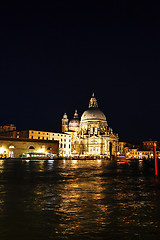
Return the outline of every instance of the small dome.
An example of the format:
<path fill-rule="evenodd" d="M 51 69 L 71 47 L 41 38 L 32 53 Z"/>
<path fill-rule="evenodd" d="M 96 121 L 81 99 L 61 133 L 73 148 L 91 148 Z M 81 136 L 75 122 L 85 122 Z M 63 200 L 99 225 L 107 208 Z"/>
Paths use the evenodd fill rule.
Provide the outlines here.
<path fill-rule="evenodd" d="M 81 121 L 92 120 L 101 120 L 106 121 L 106 116 L 104 114 L 100 109 L 96 108 L 90 108 L 87 110 L 82 114 Z"/>
<path fill-rule="evenodd" d="M 72 130 L 74 129 L 72 128 L 76 128 L 79 127 L 80 123 L 78 116 L 77 110 L 76 109 L 74 115 L 73 119 L 70 120 L 69 125 L 69 129 Z"/>
<path fill-rule="evenodd" d="M 79 127 L 80 123 L 78 119 L 72 119 L 69 123 L 69 128 L 72 127 Z"/>

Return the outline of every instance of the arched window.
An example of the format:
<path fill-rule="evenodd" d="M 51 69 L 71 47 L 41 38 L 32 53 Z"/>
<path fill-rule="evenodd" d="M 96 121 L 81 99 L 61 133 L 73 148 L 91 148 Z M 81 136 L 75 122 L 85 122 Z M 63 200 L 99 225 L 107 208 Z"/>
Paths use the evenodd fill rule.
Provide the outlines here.
<path fill-rule="evenodd" d="M 30 146 L 29 149 L 36 149 L 32 146 Z"/>

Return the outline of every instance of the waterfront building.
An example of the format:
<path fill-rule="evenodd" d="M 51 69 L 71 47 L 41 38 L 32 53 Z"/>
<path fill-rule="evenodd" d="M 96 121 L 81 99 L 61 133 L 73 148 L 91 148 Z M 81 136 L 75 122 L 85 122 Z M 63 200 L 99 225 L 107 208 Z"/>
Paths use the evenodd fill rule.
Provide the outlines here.
<path fill-rule="evenodd" d="M 15 131 L 16 130 L 16 126 L 13 124 L 8 125 L 0 126 L 0 134 L 2 132 Z"/>
<path fill-rule="evenodd" d="M 133 149 L 129 149 L 129 150 L 126 155 L 128 158 L 135 159 L 151 158 L 153 158 L 153 150 L 138 149 L 134 148 Z M 158 149 L 157 153 L 157 157 L 160 158 L 160 152 Z"/>
<path fill-rule="evenodd" d="M 71 135 L 68 133 L 60 133 L 44 131 L 32 130 L 21 130 L 23 131 L 19 131 L 19 138 L 35 139 L 40 140 L 55 140 L 59 142 L 59 155 L 62 156 L 67 157 L 71 156 Z"/>
<path fill-rule="evenodd" d="M 144 141 L 142 142 L 143 144 L 143 148 L 148 150 L 152 150 L 153 152 L 154 143 L 156 143 L 156 146 L 158 142 L 157 141 L 149 140 L 148 141 Z"/>
<path fill-rule="evenodd" d="M 16 138 L 0 137 L 0 158 L 5 158 L 3 157 L 12 158 L 17 158 L 22 157 L 29 153 L 50 154 L 57 156 L 59 152 L 59 145 L 58 141 L 44 140 L 28 139 Z"/>
<path fill-rule="evenodd" d="M 118 153 L 117 154 L 121 156 L 125 156 L 126 154 L 127 149 L 126 148 L 127 142 L 118 142 Z"/>
<path fill-rule="evenodd" d="M 64 126 L 64 116 L 65 116 L 66 119 L 66 114 L 64 115 L 62 119 L 62 131 L 63 133 L 64 129 L 68 129 L 68 131 L 67 131 L 71 136 L 71 154 L 74 156 L 104 156 L 109 157 L 113 155 L 115 156 L 117 155 L 118 147 L 118 134 L 113 133 L 113 130 L 109 127 L 107 122 L 106 117 L 103 112 L 99 109 L 97 100 L 96 99 L 93 94 L 89 102 L 89 106 L 87 110 L 82 114 L 80 122 L 79 120 L 77 110 L 75 112 L 73 119 L 70 120 L 68 125 L 67 121 L 66 121 Z"/>

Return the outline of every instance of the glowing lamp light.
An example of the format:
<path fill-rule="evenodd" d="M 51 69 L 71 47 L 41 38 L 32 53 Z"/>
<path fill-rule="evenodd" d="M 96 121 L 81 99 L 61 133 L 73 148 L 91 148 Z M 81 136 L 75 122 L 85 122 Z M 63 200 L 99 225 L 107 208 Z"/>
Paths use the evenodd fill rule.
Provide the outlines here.
<path fill-rule="evenodd" d="M 14 149 L 14 147 L 15 146 L 11 145 L 10 144 L 9 149 Z"/>
<path fill-rule="evenodd" d="M 45 153 L 45 147 L 43 147 L 39 149 L 36 151 L 39 153 Z"/>
<path fill-rule="evenodd" d="M 0 147 L 0 153 L 1 155 L 4 151 L 4 148 L 2 147 Z"/>

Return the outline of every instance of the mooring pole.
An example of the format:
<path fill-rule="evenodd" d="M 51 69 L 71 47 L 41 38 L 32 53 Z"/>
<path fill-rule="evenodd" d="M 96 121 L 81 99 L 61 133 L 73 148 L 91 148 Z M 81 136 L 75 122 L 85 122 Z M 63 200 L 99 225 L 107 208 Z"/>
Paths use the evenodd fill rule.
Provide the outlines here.
<path fill-rule="evenodd" d="M 157 176 L 157 162 L 156 149 L 156 143 L 154 143 L 154 153 L 155 167 L 155 176 Z"/>

